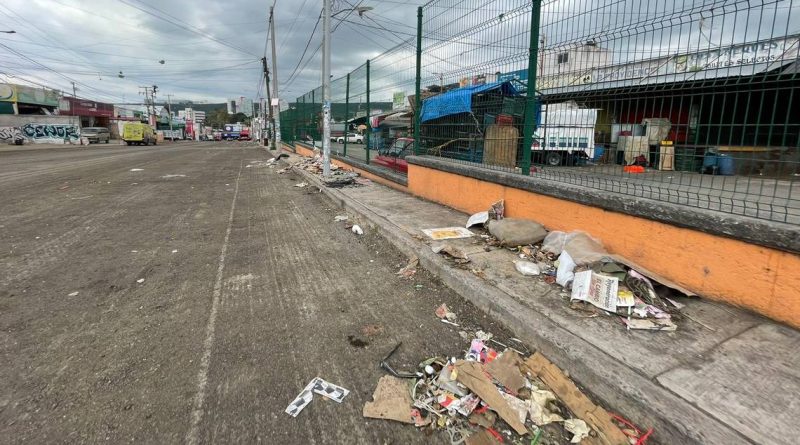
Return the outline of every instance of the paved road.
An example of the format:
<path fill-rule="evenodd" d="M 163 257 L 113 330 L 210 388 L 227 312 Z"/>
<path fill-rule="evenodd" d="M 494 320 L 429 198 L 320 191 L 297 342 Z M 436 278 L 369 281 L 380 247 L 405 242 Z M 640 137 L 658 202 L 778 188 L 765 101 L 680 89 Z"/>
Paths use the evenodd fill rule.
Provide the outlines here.
<path fill-rule="evenodd" d="M 501 330 L 423 271 L 410 281 L 394 275 L 405 260 L 374 233 L 359 238 L 332 219 L 339 212 L 315 189 L 292 187 L 297 179 L 250 163 L 271 156 L 254 146 L 205 143 L 150 147 L 68 147 L 0 152 L 0 388 L 0 443 L 90 442 L 191 443 L 450 443 L 443 435 L 426 436 L 406 425 L 362 419 L 361 410 L 382 373 L 377 367 L 380 357 L 398 341 L 404 342 L 395 364 L 406 369 L 434 354 L 460 354 L 466 345 L 457 333 L 434 318 L 433 309 L 445 301 L 469 324 L 504 335 Z M 295 419 L 283 413 L 289 401 L 316 375 L 353 391 L 341 405 L 318 398 Z M 380 334 L 365 336 L 363 326 L 377 324 Z"/>

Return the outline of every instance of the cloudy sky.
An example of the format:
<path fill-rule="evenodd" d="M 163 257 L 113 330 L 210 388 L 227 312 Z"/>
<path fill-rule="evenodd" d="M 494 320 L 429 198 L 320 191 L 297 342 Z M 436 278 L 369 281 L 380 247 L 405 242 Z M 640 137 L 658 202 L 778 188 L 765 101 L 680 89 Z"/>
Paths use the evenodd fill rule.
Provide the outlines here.
<path fill-rule="evenodd" d="M 158 84 L 160 101 L 170 94 L 175 98 L 219 102 L 238 96 L 258 98 L 263 90 L 260 58 L 265 54 L 268 8 L 275 3 L 278 56 L 278 75 L 281 97 L 291 101 L 320 84 L 320 47 L 321 23 L 310 41 L 321 10 L 322 0 L 4 0 L 0 1 L 0 31 L 15 30 L 16 34 L 0 34 L 0 81 L 45 85 L 70 92 L 75 81 L 79 96 L 105 101 L 134 103 L 142 100 L 138 86 Z M 611 52 L 613 63 L 623 63 L 670 54 L 683 54 L 800 33 L 800 0 L 675 0 L 544 0 L 542 11 L 542 36 L 545 47 L 551 51 L 592 40 Z M 463 77 L 527 67 L 527 53 L 530 0 L 439 0 L 427 10 L 423 82 L 428 84 L 457 82 Z M 375 57 L 415 35 L 416 7 L 428 0 L 333 0 L 335 16 L 331 73 L 337 79 L 372 58 L 372 100 L 391 100 L 395 92 L 413 92 L 414 55 L 412 46 L 405 46 L 388 56 Z M 347 11 L 357 6 L 374 8 L 361 17 Z M 343 82 L 334 82 L 334 100 L 345 93 Z M 474 31 L 463 33 L 466 26 L 475 26 Z"/>
<path fill-rule="evenodd" d="M 268 10 L 274 0 L 169 0 L 3 0 L 0 4 L 0 31 L 15 30 L 16 34 L 0 34 L 0 82 L 43 84 L 72 93 L 72 81 L 76 82 L 78 96 L 105 101 L 141 102 L 138 86 L 157 84 L 161 100 L 171 93 L 174 99 L 206 100 L 217 103 L 238 96 L 257 97 L 262 75 L 260 59 L 265 52 Z M 335 11 L 357 5 L 374 7 L 368 20 L 346 12 L 336 15 L 332 69 L 333 76 L 343 75 L 363 62 L 408 37 L 416 23 L 416 6 L 426 0 L 334 0 Z M 320 24 L 299 67 L 295 72 L 321 10 L 322 0 L 275 0 L 278 75 L 282 96 L 291 99 L 320 84 Z"/>

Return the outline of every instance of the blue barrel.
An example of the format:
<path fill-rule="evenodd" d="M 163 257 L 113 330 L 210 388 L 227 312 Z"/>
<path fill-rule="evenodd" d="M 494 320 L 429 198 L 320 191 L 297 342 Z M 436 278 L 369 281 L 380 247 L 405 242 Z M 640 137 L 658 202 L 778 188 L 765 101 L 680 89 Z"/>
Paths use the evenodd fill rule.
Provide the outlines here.
<path fill-rule="evenodd" d="M 711 152 L 706 152 L 704 156 L 703 163 L 703 170 L 705 171 L 707 168 L 712 167 L 717 167 L 718 157 L 719 156 L 715 153 Z"/>
<path fill-rule="evenodd" d="M 718 173 L 721 175 L 726 175 L 730 176 L 735 174 L 735 169 L 734 158 L 729 155 L 725 154 L 718 154 L 717 157 L 716 164 L 718 167 Z"/>
<path fill-rule="evenodd" d="M 594 148 L 594 152 L 593 161 L 598 161 L 602 159 L 604 154 L 605 149 L 604 146 L 600 145 L 596 145 Z"/>

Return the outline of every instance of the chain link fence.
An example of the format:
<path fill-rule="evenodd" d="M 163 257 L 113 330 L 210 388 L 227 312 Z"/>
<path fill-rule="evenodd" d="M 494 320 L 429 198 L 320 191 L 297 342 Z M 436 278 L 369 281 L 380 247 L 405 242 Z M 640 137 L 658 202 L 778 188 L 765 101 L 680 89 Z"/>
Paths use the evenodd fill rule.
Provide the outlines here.
<path fill-rule="evenodd" d="M 378 25 L 399 44 L 332 83 L 332 152 L 403 173 L 407 154 L 416 154 L 600 190 L 792 224 L 800 224 L 800 97 L 800 7 L 797 0 L 752 1 L 740 0 L 688 0 L 665 2 L 658 0 L 432 0 L 417 10 L 418 24 Z M 320 141 L 321 88 L 299 97 L 282 118 L 296 140 Z"/>

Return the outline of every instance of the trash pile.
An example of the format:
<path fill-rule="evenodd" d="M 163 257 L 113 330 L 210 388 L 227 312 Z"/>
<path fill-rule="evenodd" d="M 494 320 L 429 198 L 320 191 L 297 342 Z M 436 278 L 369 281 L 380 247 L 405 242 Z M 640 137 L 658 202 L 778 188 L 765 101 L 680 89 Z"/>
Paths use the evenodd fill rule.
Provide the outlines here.
<path fill-rule="evenodd" d="M 329 187 L 341 187 L 358 184 L 360 185 L 364 183 L 359 180 L 359 174 L 355 172 L 342 169 L 332 162 L 330 166 L 331 174 L 329 177 L 322 177 L 323 184 Z M 306 158 L 292 165 L 292 167 L 310 172 L 315 175 L 321 176 L 323 172 L 322 156 L 316 155 L 311 158 Z"/>
<path fill-rule="evenodd" d="M 526 357 L 524 353 L 494 340 L 491 334 L 478 330 L 463 357 L 432 357 L 421 362 L 413 372 L 397 371 L 388 361 L 401 345 L 396 345 L 379 364 L 389 374 L 380 378 L 371 401 L 366 403 L 362 411 L 363 417 L 390 420 L 414 425 L 427 434 L 445 430 L 453 444 L 482 445 L 505 443 L 532 445 L 571 443 L 592 443 L 613 445 L 644 444 L 653 431 L 643 432 L 623 418 L 611 414 L 596 405 L 557 367 L 538 352 Z M 442 320 L 456 318 L 443 304 L 436 311 Z M 504 347 L 500 353 L 490 345 Z"/>
<path fill-rule="evenodd" d="M 523 276 L 539 277 L 548 284 L 556 283 L 569 292 L 570 308 L 595 316 L 601 313 L 617 316 L 627 329 L 658 331 L 674 331 L 678 328 L 674 321 L 680 319 L 680 309 L 684 306 L 673 297 L 673 290 L 689 296 L 693 294 L 621 257 L 607 252 L 600 241 L 581 231 L 565 232 L 555 231 L 549 232 L 540 224 L 534 221 L 503 217 L 503 205 L 500 201 L 493 205 L 490 211 L 477 213 L 469 218 L 467 227 L 481 225 L 489 230 L 489 236 L 483 235 L 487 246 L 506 248 L 516 253 L 518 257 L 514 262 L 515 269 Z"/>

